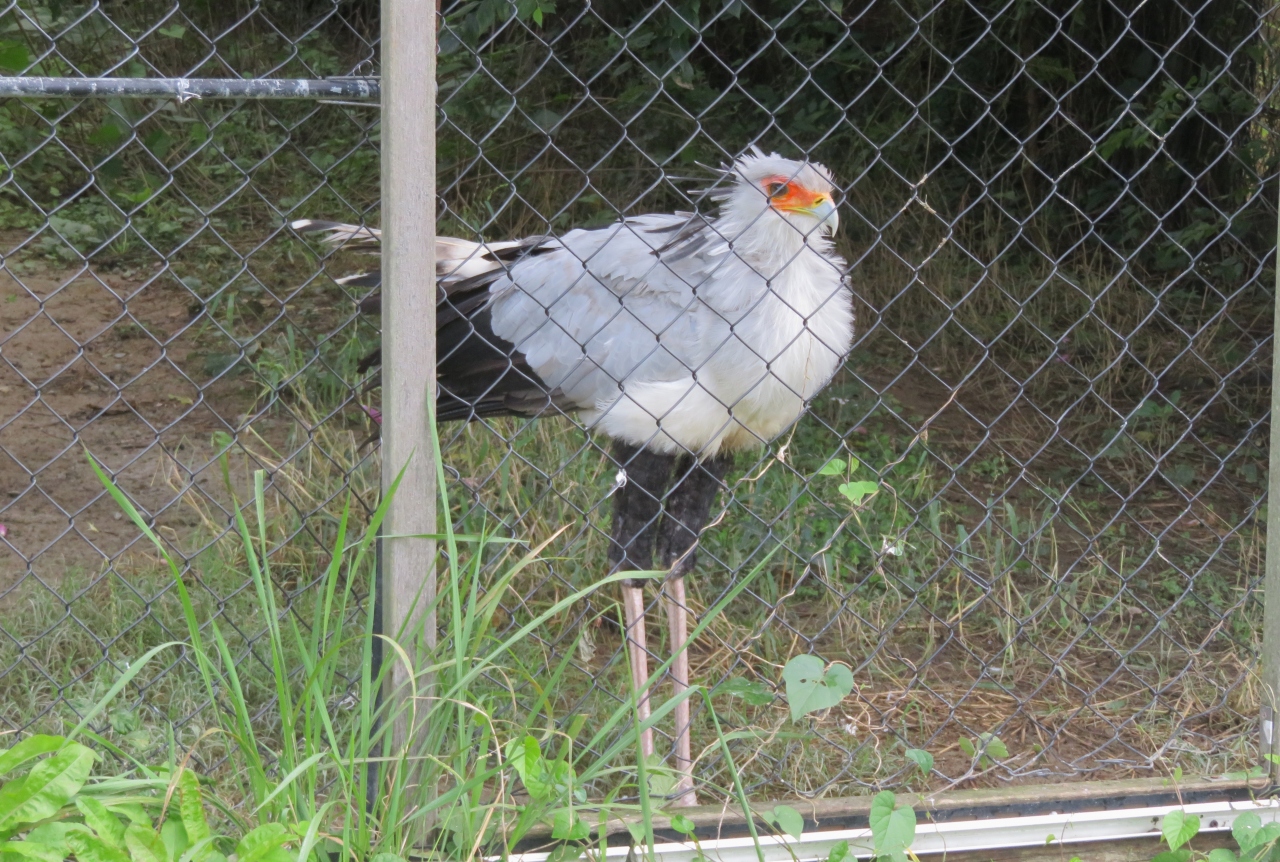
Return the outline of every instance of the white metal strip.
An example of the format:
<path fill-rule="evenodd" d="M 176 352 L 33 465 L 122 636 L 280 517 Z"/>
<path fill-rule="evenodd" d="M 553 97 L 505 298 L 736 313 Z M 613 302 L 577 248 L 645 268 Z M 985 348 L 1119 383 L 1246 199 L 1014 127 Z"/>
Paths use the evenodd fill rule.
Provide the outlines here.
<path fill-rule="evenodd" d="M 1168 812 L 1178 810 L 1201 817 L 1201 833 L 1228 831 L 1237 816 L 1246 811 L 1256 812 L 1264 822 L 1280 820 L 1280 799 L 1250 801 L 1202 803 L 1183 806 L 1170 806 L 934 823 L 919 823 L 912 849 L 918 855 L 1132 839 L 1159 834 L 1161 821 Z M 654 846 L 656 862 L 692 862 L 701 856 L 719 862 L 787 862 L 822 862 L 838 842 L 845 841 L 859 857 L 871 857 L 873 845 L 869 828 L 807 833 L 798 838 L 761 836 L 759 853 L 751 837 L 702 842 L 699 848 L 691 843 L 665 843 Z M 545 862 L 551 854 L 544 852 L 513 855 L 512 862 Z M 608 848 L 603 859 L 625 859 L 630 850 L 626 845 Z"/>

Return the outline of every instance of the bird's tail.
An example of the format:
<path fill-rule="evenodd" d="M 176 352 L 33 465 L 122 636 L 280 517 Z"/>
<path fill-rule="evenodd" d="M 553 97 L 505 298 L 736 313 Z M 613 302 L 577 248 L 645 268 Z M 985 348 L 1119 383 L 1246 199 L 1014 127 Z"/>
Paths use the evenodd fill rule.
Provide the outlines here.
<path fill-rule="evenodd" d="M 436 240 L 436 267 L 438 283 L 447 290 L 449 285 L 499 270 L 517 253 L 522 252 L 529 243 L 525 241 L 511 241 L 485 244 L 458 238 L 438 236 Z M 300 233 L 323 232 L 322 242 L 332 247 L 372 254 L 380 253 L 381 230 L 367 226 L 306 219 L 292 221 L 290 227 Z M 339 278 L 337 282 L 346 286 L 380 288 L 381 271 L 373 270 Z M 376 312 L 378 307 L 368 308 L 362 303 L 362 311 Z"/>
<path fill-rule="evenodd" d="M 535 255 L 554 249 L 555 241 L 542 237 L 494 243 L 480 243 L 453 237 L 436 237 L 437 301 L 458 300 L 462 306 L 449 306 L 445 313 L 437 313 L 437 326 L 456 323 L 461 314 L 470 319 L 482 311 L 489 284 L 498 278 L 507 267 L 527 255 Z M 381 242 L 381 230 L 367 226 L 306 219 L 292 221 L 290 227 L 299 233 L 322 233 L 321 241 L 332 248 L 341 248 L 368 254 L 379 254 Z M 335 279 L 337 283 L 349 287 L 367 289 L 358 300 L 360 312 L 378 315 L 381 311 L 381 271 L 371 270 Z M 359 361 L 357 371 L 363 374 L 381 365 L 381 349 L 376 349 Z M 467 326 L 467 333 L 475 331 L 475 320 Z M 375 377 L 367 385 L 372 386 L 378 381 Z"/>

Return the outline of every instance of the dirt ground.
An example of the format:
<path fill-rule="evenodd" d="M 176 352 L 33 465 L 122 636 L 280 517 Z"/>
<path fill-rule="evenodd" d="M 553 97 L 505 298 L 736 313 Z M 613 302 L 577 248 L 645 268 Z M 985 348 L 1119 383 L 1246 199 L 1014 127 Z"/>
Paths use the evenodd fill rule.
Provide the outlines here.
<path fill-rule="evenodd" d="M 166 270 L 101 272 L 86 264 L 70 264 L 63 268 L 19 260 L 26 233 L 0 234 L 6 265 L 0 272 L 0 519 L 6 534 L 0 545 L 0 596 L 31 573 L 53 586 L 69 571 L 91 575 L 140 536 L 105 492 L 86 459 L 86 451 L 109 469 L 134 501 L 160 525 L 178 531 L 197 522 L 196 510 L 183 502 L 183 492 L 225 499 L 214 458 L 213 434 L 242 427 L 257 395 L 243 378 L 217 380 L 209 359 L 223 362 L 207 326 L 199 326 L 200 302 Z"/>

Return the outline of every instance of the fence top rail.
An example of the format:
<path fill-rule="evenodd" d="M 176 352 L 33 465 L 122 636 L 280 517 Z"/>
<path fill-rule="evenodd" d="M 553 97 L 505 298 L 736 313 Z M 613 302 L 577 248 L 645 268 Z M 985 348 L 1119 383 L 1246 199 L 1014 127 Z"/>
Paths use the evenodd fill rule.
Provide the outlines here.
<path fill-rule="evenodd" d="M 260 100 L 321 98 L 376 102 L 380 99 L 380 80 L 375 77 L 333 77 L 321 79 L 145 78 L 89 78 L 0 76 L 0 98 L 41 96 L 48 97 L 154 98 L 203 99 L 256 99 Z"/>

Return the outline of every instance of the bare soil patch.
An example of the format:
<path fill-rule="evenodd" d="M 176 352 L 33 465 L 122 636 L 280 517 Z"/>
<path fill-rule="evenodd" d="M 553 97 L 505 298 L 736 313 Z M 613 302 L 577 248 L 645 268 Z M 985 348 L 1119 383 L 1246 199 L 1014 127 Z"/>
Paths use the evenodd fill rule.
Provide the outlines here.
<path fill-rule="evenodd" d="M 111 471 L 122 488 L 176 540 L 199 522 L 194 508 L 182 505 L 184 493 L 221 499 L 213 434 L 241 428 L 256 399 L 255 386 L 210 366 L 210 345 L 215 342 L 198 300 L 164 269 L 102 271 L 89 264 L 58 265 L 23 253 L 32 240 L 25 232 L 0 235 L 7 266 L 0 270 L 0 520 L 8 534 L 0 543 L 0 595 L 31 574 L 55 586 L 66 572 L 97 570 L 141 537 L 104 490 L 85 458 L 86 451 Z"/>

